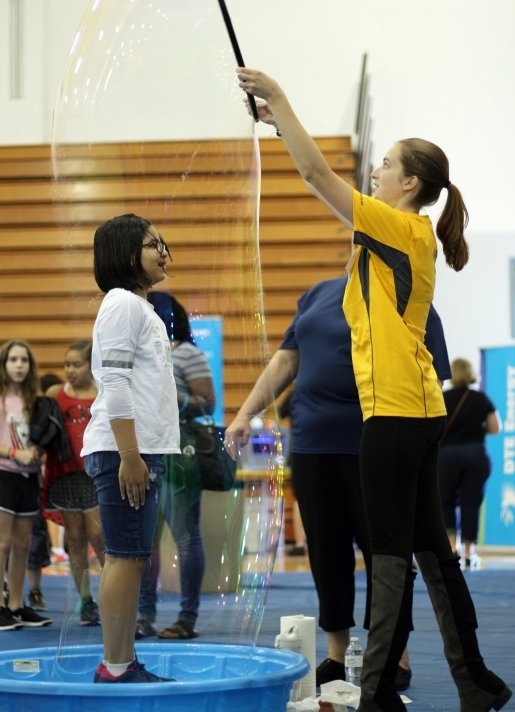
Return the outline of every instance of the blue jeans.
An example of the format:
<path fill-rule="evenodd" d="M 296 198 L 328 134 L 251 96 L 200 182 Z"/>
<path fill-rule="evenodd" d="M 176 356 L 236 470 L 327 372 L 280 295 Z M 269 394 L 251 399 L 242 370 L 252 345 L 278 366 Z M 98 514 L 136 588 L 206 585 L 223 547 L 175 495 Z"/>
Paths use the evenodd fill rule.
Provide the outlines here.
<path fill-rule="evenodd" d="M 150 473 L 150 489 L 146 491 L 145 504 L 138 509 L 131 507 L 127 499 L 122 500 L 120 492 L 118 476 L 120 464 L 119 452 L 105 451 L 90 454 L 85 457 L 85 468 L 95 485 L 98 498 L 100 514 L 107 554 L 113 557 L 133 559 L 150 558 L 159 508 L 160 493 L 164 471 L 164 455 L 142 455 Z"/>
<path fill-rule="evenodd" d="M 139 606 L 139 616 L 153 622 L 156 618 L 157 584 L 160 568 L 159 542 L 161 537 L 162 527 L 165 521 L 170 528 L 178 550 L 180 569 L 181 597 L 179 619 L 194 623 L 197 619 L 200 600 L 200 594 L 205 565 L 205 560 L 200 527 L 200 502 L 201 492 L 198 482 L 187 484 L 183 481 L 178 487 L 177 482 L 168 481 L 163 485 L 160 504 L 160 514 L 152 557 L 145 567 L 141 583 Z M 173 455 L 169 461 L 173 466 Z"/>

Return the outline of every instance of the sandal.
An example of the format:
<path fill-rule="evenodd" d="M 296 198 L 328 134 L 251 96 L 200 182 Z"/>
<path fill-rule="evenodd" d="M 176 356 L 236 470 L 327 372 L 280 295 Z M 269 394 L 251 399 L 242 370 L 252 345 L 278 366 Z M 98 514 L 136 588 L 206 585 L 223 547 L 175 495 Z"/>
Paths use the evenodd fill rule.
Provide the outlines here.
<path fill-rule="evenodd" d="M 167 639 L 182 639 L 182 640 L 195 638 L 199 636 L 199 634 L 194 628 L 192 623 L 186 620 L 178 620 L 176 623 L 158 632 L 158 638 Z"/>

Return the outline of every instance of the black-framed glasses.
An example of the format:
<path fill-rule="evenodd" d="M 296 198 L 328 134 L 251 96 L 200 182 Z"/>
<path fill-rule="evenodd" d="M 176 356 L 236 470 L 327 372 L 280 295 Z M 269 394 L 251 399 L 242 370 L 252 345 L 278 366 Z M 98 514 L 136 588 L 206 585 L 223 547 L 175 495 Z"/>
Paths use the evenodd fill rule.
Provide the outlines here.
<path fill-rule="evenodd" d="M 143 248 L 149 248 L 156 249 L 160 255 L 165 255 L 170 254 L 167 246 L 164 241 L 156 238 L 152 238 L 149 242 L 141 244 Z"/>

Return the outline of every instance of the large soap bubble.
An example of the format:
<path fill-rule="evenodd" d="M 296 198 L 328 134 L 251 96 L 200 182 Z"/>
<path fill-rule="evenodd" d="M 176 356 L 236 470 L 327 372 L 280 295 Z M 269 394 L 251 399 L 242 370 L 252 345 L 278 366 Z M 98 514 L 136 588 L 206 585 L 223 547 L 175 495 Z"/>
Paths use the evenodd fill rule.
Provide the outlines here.
<path fill-rule="evenodd" d="M 69 301 L 69 331 L 76 337 L 88 337 L 101 299 L 92 274 L 92 242 L 95 226 L 115 215 L 132 211 L 151 220 L 166 239 L 173 257 L 168 280 L 158 288 L 170 290 L 187 310 L 197 334 L 197 345 L 211 351 L 223 350 L 223 364 L 217 374 L 218 424 L 228 423 L 266 362 L 267 353 L 258 244 L 260 164 L 252 117 L 247 114 L 235 75 L 236 63 L 218 4 L 212 0 L 91 0 L 73 42 L 55 108 L 52 153 L 55 181 L 56 237 L 68 257 L 69 270 L 60 288 Z M 229 493 L 203 492 L 202 518 L 207 565 L 198 623 L 203 640 L 254 643 L 258 634 L 280 535 L 282 498 L 282 457 L 274 410 L 264 413 L 266 428 L 246 465 L 254 471 Z M 178 609 L 178 591 L 177 552 L 166 526 L 161 545 L 162 570 L 158 622 L 172 623 Z M 61 642 L 68 643 L 74 626 L 68 626 Z M 216 341 L 216 328 L 220 327 L 224 339 Z M 215 344 L 203 343 L 215 333 Z"/>

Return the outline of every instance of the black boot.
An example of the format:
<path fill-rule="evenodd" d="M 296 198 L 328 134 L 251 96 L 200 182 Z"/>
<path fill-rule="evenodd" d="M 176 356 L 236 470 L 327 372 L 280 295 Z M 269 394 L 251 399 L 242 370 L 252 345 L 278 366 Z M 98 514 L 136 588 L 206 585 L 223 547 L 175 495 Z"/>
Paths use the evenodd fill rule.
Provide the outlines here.
<path fill-rule="evenodd" d="M 500 710 L 511 697 L 512 693 L 502 680 L 487 669 L 479 650 L 476 634 L 477 622 L 474 605 L 462 573 L 458 557 L 440 561 L 433 552 L 422 552 L 415 555 L 425 581 L 444 643 L 444 650 L 451 672 L 459 693 L 461 712 L 487 712 L 492 709 Z"/>
<path fill-rule="evenodd" d="M 361 696 L 358 712 L 405 712 L 406 708 L 396 691 L 395 680 L 399 660 L 407 642 L 411 626 L 411 614 L 413 590 L 413 575 L 410 565 L 403 558 L 387 555 L 372 555 L 372 584 L 371 621 L 361 678 Z"/>

